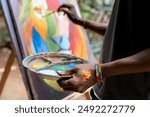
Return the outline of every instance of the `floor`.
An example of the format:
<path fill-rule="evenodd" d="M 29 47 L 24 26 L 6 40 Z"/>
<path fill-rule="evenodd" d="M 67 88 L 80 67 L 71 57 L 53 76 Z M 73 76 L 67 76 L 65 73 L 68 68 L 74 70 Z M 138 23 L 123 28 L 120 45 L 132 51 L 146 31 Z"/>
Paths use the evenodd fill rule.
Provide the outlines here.
<path fill-rule="evenodd" d="M 1 100 L 24 100 L 28 99 L 28 97 L 24 86 L 20 72 L 18 66 L 17 61 L 15 60 L 12 67 L 11 66 L 11 71 L 6 82 L 1 96 L 0 97 Z M 10 53 L 10 51 L 6 48 L 2 49 L 0 51 L 0 80 L 2 75 L 2 74 L 4 70 L 4 66 L 5 66 L 7 60 Z"/>

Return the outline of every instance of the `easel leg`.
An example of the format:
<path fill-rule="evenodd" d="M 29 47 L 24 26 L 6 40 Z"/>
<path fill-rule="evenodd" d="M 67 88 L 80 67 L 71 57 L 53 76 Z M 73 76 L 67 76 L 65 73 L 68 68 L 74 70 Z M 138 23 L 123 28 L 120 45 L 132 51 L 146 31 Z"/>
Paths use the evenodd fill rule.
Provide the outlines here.
<path fill-rule="evenodd" d="M 8 77 L 8 75 L 10 72 L 10 70 L 15 58 L 15 52 L 14 54 L 13 50 L 11 50 L 11 53 L 7 61 L 4 72 L 2 75 L 0 83 L 0 96 L 1 96 L 5 83 Z"/>

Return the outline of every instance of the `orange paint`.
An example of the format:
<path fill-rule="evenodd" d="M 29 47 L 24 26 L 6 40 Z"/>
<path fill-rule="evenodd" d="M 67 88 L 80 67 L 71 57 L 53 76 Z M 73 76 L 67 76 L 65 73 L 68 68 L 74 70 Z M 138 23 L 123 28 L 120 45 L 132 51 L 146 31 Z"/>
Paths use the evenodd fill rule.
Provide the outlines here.
<path fill-rule="evenodd" d="M 70 48 L 73 54 L 77 56 L 81 57 L 85 59 L 88 59 L 88 54 L 85 38 L 83 32 L 81 28 L 81 27 L 78 26 L 71 23 L 70 33 L 70 37 L 71 47 Z"/>
<path fill-rule="evenodd" d="M 46 41 L 47 29 L 48 28 L 47 23 L 45 18 L 41 18 L 37 17 L 35 13 L 31 12 L 31 16 L 33 24 L 33 25 L 35 28 L 39 33 L 44 40 L 45 41 Z"/>

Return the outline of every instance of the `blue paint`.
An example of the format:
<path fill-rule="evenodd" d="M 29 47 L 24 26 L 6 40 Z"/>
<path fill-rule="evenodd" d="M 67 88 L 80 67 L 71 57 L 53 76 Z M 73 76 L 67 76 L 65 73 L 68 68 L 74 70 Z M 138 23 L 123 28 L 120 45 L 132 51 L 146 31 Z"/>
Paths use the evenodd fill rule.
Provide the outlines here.
<path fill-rule="evenodd" d="M 58 36 L 50 38 L 62 49 L 60 50 L 69 50 L 70 49 L 70 45 L 69 38 L 65 35 L 61 35 L 63 36 Z"/>
<path fill-rule="evenodd" d="M 77 63 L 70 63 L 72 64 L 68 64 L 67 67 L 68 69 L 69 67 L 69 69 L 74 67 L 77 66 Z"/>
<path fill-rule="evenodd" d="M 50 70 L 52 70 L 57 71 L 70 69 L 78 65 L 77 63 L 70 63 L 72 64 L 64 65 L 57 65 L 50 68 Z M 34 71 L 39 71 L 48 69 L 50 67 L 48 66 L 44 66 L 44 67 L 37 69 Z"/>
<path fill-rule="evenodd" d="M 66 0 L 60 0 L 58 1 L 62 4 L 66 2 Z"/>
<path fill-rule="evenodd" d="M 49 51 L 46 43 L 42 38 L 35 28 L 33 26 L 32 31 L 32 35 L 33 47 L 35 51 L 35 53 L 48 52 Z"/>

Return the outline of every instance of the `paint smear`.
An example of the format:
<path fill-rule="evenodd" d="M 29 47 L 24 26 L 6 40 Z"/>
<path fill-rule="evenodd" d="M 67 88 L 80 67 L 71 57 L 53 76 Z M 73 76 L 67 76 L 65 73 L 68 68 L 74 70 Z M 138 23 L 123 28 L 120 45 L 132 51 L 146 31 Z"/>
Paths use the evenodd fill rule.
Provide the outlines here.
<path fill-rule="evenodd" d="M 54 76 L 59 77 L 59 75 L 53 70 L 43 70 L 39 71 L 39 73 L 50 76 Z"/>
<path fill-rule="evenodd" d="M 57 71 L 70 69 L 76 66 L 78 64 L 76 63 L 70 63 L 72 64 L 64 65 L 60 65 L 52 67 L 51 70 Z"/>

